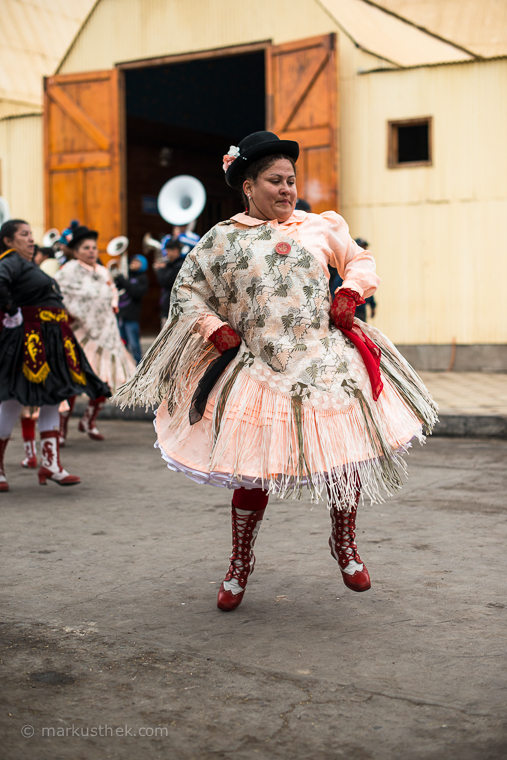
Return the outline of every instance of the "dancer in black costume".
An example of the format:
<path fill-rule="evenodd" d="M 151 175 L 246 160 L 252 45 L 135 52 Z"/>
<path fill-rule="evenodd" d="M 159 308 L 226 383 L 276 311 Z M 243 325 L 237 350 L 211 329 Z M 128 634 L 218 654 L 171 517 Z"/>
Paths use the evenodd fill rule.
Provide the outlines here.
<path fill-rule="evenodd" d="M 110 395 L 109 387 L 94 374 L 69 325 L 69 317 L 63 306 L 63 300 L 57 283 L 33 263 L 34 243 L 31 229 L 27 222 L 18 219 L 5 222 L 0 232 L 0 491 L 9 491 L 4 470 L 4 456 L 9 438 L 23 406 L 40 406 L 39 428 L 41 435 L 42 462 L 39 472 L 39 483 L 44 485 L 49 478 L 60 485 L 74 485 L 80 482 L 80 478 L 70 474 L 61 466 L 59 452 L 59 404 L 70 396 L 85 392 L 93 399 Z"/>

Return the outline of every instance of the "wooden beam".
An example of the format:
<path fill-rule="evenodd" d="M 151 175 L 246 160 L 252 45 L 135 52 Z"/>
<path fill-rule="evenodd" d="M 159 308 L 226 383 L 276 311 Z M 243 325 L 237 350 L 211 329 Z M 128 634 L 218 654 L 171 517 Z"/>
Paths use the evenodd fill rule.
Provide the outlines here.
<path fill-rule="evenodd" d="M 58 85 L 55 84 L 47 88 L 47 94 L 52 101 L 74 122 L 77 127 L 96 143 L 101 150 L 109 150 L 110 146 L 110 138 L 70 96 Z"/>
<path fill-rule="evenodd" d="M 332 129 L 328 126 L 315 128 L 292 130 L 287 130 L 277 135 L 281 138 L 279 139 L 294 140 L 299 143 L 301 148 L 311 148 L 332 146 L 333 140 Z"/>
<path fill-rule="evenodd" d="M 49 169 L 52 171 L 58 171 L 78 169 L 99 168 L 107 168 L 111 166 L 111 155 L 109 151 L 98 151 L 94 152 L 87 152 L 65 153 L 52 154 L 49 159 Z"/>
<path fill-rule="evenodd" d="M 317 78 L 324 68 L 328 61 L 329 55 L 329 51 L 324 48 L 317 48 L 318 54 L 308 67 L 300 79 L 297 85 L 287 99 L 279 114 L 277 115 L 273 130 L 276 133 L 285 131 L 292 119 L 311 89 Z"/>
<path fill-rule="evenodd" d="M 122 69 L 130 69 L 150 67 L 203 59 L 245 54 L 262 51 L 270 45 L 270 40 L 260 42 L 206 50 L 189 53 L 177 54 L 117 63 L 115 68 Z"/>

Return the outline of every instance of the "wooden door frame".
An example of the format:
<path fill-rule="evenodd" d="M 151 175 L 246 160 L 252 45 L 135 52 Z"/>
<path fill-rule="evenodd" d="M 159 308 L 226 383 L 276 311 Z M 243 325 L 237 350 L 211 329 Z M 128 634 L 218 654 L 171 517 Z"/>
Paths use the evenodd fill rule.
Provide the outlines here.
<path fill-rule="evenodd" d="M 269 39 L 249 43 L 176 54 L 118 62 L 115 66 L 119 73 L 120 132 L 121 196 L 121 210 L 122 228 L 126 231 L 127 191 L 127 160 L 125 71 L 201 60 L 208 60 L 258 52 L 264 52 L 265 75 L 264 79 L 265 101 L 265 130 L 272 130 L 274 105 L 272 59 L 271 52 L 273 48 L 282 48 L 296 51 L 307 43 L 308 37 L 276 45 Z M 336 189 L 336 208 L 339 209 L 341 196 L 340 188 L 339 113 L 338 114 L 337 92 L 330 92 L 331 107 L 336 114 L 336 128 L 332 136 L 333 152 L 337 182 Z M 329 50 L 336 66 L 339 60 L 336 54 L 337 38 L 336 32 L 320 36 L 329 38 Z M 339 72 L 337 72 L 337 80 L 339 83 Z"/>
<path fill-rule="evenodd" d="M 265 130 L 271 130 L 273 123 L 273 108 L 274 96 L 273 92 L 272 57 L 269 52 L 274 48 L 284 47 L 284 49 L 297 51 L 309 38 L 295 40 L 276 46 L 271 39 L 263 40 L 257 42 L 202 50 L 187 53 L 167 55 L 121 62 L 117 63 L 114 67 L 120 70 L 120 85 L 123 89 L 121 101 L 123 109 L 122 128 L 122 133 L 124 141 L 121 152 L 122 160 L 122 176 L 124 180 L 122 195 L 126 205 L 126 140 L 125 71 L 186 62 L 233 56 L 264 51 L 265 79 L 264 83 L 265 93 Z M 337 209 L 339 209 L 341 196 L 339 179 L 340 175 L 339 127 L 340 121 L 337 99 L 337 91 L 330 94 L 332 108 L 336 114 L 337 122 L 335 131 L 332 137 L 336 176 L 337 177 L 336 196 Z M 333 32 L 326 35 L 329 39 L 329 49 L 336 66 L 338 61 L 336 53 L 337 45 L 337 34 Z M 337 80 L 339 83 L 339 75 L 337 71 Z"/>
<path fill-rule="evenodd" d="M 220 48 L 214 48 L 187 53 L 155 57 L 117 63 L 115 67 L 122 70 L 134 69 L 158 66 L 183 62 L 189 62 L 195 60 L 207 59 L 231 56 L 267 50 L 273 44 L 271 40 L 265 40 L 254 43 L 250 43 Z"/>
<path fill-rule="evenodd" d="M 148 68 L 179 63 L 241 55 L 256 52 L 264 52 L 265 78 L 264 84 L 265 96 L 265 129 L 269 128 L 272 109 L 272 97 L 270 80 L 271 72 L 269 51 L 273 44 L 272 40 L 264 40 L 258 42 L 203 50 L 187 53 L 140 59 L 116 63 L 114 68 L 119 71 L 120 129 L 121 140 L 120 151 L 121 175 L 121 213 L 123 234 L 126 234 L 127 210 L 127 162 L 126 107 L 125 73 L 130 70 Z"/>

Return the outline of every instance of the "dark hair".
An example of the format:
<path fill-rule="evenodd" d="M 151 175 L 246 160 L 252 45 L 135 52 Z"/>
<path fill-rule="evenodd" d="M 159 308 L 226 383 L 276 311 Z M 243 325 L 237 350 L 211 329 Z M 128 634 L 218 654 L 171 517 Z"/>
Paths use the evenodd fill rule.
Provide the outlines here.
<path fill-rule="evenodd" d="M 5 238 L 13 238 L 18 229 L 20 225 L 25 224 L 29 224 L 25 221 L 20 219 L 10 219 L 3 224 L 0 229 L 0 253 L 9 250 L 9 246 L 5 242 Z"/>
<path fill-rule="evenodd" d="M 170 239 L 165 243 L 164 250 L 173 249 L 177 248 L 181 251 L 183 246 L 181 242 L 175 237 L 174 237 Z"/>
<path fill-rule="evenodd" d="M 247 167 L 241 177 L 239 188 L 245 207 L 249 206 L 247 198 L 242 189 L 243 183 L 247 178 L 254 183 L 261 174 L 272 166 L 277 161 L 282 159 L 289 161 L 293 168 L 295 174 L 297 173 L 295 161 L 290 157 L 284 154 L 280 153 L 278 154 L 272 154 L 264 156 L 253 162 Z"/>
<path fill-rule="evenodd" d="M 37 248 L 40 253 L 47 258 L 55 258 L 55 252 L 53 248 L 51 247 L 43 247 L 41 248 L 36 247 L 36 251 L 37 253 Z"/>

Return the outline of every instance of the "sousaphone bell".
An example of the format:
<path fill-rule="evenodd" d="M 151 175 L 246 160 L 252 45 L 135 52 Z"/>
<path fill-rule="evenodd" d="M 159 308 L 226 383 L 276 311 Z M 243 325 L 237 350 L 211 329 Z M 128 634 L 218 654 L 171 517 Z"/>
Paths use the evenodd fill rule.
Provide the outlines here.
<path fill-rule="evenodd" d="M 118 236 L 109 241 L 106 250 L 107 254 L 112 257 L 107 263 L 106 266 L 112 274 L 123 274 L 124 277 L 128 278 L 129 267 L 128 264 L 128 256 L 127 251 L 129 243 L 129 239 L 125 236 Z"/>
<path fill-rule="evenodd" d="M 159 193 L 157 203 L 159 212 L 163 219 L 172 225 L 185 226 L 195 220 L 202 212 L 206 203 L 206 192 L 202 183 L 195 177 L 188 175 L 179 175 L 165 183 Z"/>
<path fill-rule="evenodd" d="M 54 228 L 51 228 L 44 233 L 42 241 L 43 247 L 48 248 L 55 248 L 55 244 L 60 240 L 61 235 L 58 229 Z"/>

